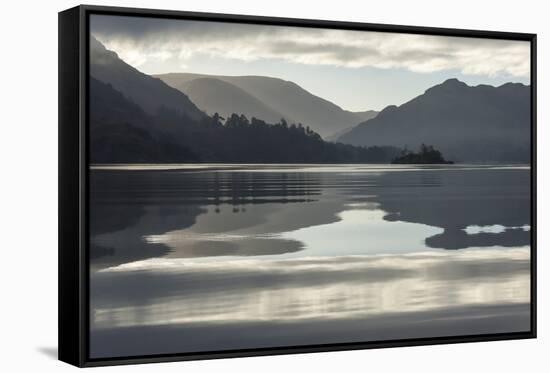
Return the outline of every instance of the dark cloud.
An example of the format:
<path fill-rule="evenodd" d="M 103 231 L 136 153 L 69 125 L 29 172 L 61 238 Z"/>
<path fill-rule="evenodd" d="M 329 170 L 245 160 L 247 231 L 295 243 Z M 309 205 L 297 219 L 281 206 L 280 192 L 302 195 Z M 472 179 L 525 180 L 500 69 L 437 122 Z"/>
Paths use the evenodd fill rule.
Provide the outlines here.
<path fill-rule="evenodd" d="M 401 68 L 416 72 L 431 72 L 445 70 L 459 70 L 466 74 L 491 76 L 504 75 L 528 77 L 530 65 L 530 47 L 528 42 L 388 33 L 270 26 L 262 25 L 163 19 L 139 17 L 91 16 L 91 32 L 109 48 L 115 50 L 123 58 L 137 65 L 157 59 L 180 58 L 183 64 L 190 56 L 210 56 L 247 61 L 265 59 L 278 59 L 301 64 L 355 67 Z"/>

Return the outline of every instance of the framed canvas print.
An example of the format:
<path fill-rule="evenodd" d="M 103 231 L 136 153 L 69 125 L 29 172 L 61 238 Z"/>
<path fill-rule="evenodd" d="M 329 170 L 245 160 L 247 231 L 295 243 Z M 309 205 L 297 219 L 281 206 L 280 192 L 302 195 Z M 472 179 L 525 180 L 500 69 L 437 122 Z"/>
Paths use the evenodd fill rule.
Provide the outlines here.
<path fill-rule="evenodd" d="M 87 366 L 527 338 L 536 336 L 536 292 L 535 209 L 536 35 L 528 34 L 87 6 L 81 6 L 59 13 L 59 359 L 78 366 Z"/>

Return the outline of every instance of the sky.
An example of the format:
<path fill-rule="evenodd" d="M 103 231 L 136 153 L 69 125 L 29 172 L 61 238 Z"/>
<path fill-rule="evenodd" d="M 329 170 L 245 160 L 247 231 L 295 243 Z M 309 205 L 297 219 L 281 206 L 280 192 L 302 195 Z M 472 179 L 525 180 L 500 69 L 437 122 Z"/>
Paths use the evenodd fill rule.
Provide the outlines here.
<path fill-rule="evenodd" d="M 530 42 L 489 39 L 449 37 L 440 36 L 277 26 L 137 17 L 92 15 L 90 21 L 90 32 L 109 49 L 114 51 L 126 62 L 148 75 L 175 72 L 186 72 L 219 75 L 258 75 L 275 77 L 294 82 L 310 92 L 351 111 L 380 110 L 389 105 L 400 105 L 421 94 L 427 89 L 449 78 L 456 78 L 470 85 L 487 84 L 496 86 L 509 82 L 530 83 Z"/>

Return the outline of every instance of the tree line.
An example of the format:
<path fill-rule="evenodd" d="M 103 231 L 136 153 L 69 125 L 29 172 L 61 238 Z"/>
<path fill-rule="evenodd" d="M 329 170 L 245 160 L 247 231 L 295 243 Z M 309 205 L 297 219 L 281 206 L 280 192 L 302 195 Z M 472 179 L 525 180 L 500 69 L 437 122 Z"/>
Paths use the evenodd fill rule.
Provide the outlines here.
<path fill-rule="evenodd" d="M 324 141 L 318 133 L 300 123 L 288 123 L 284 118 L 275 123 L 269 123 L 257 118 L 248 118 L 244 115 L 234 114 L 224 118 L 217 113 L 199 120 L 192 120 L 183 113 L 167 108 L 160 108 L 155 115 L 146 114 L 139 106 L 128 100 L 111 86 L 91 78 L 90 83 L 90 157 L 92 163 L 177 163 L 200 162 L 249 163 L 389 163 L 393 160 L 397 163 L 406 161 L 412 158 L 412 154 L 405 154 L 400 148 L 389 146 L 377 146 L 365 147 Z M 428 155 L 434 150 L 426 149 Z"/>

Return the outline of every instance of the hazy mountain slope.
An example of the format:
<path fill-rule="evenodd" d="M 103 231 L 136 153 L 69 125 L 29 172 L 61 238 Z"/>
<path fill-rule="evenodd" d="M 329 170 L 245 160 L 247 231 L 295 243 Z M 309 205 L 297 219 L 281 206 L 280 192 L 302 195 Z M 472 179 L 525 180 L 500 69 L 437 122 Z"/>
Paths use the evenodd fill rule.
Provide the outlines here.
<path fill-rule="evenodd" d="M 90 97 L 90 157 L 92 163 L 122 163 L 179 162 L 192 161 L 196 160 L 196 156 L 185 147 L 174 143 L 171 138 L 162 132 L 155 123 L 155 118 L 147 114 L 137 105 L 129 101 L 111 86 L 91 77 L 89 81 Z"/>
<path fill-rule="evenodd" d="M 215 117 L 207 117 L 198 122 L 189 121 L 182 124 L 182 118 L 171 111 L 162 111 L 155 115 L 148 114 L 111 86 L 91 77 L 90 82 L 90 154 L 92 163 L 170 163 L 203 162 L 306 163 L 326 162 L 331 163 L 344 162 L 375 163 L 388 162 L 399 153 L 400 149 L 388 147 L 373 147 L 368 149 L 345 144 L 335 144 L 324 142 L 317 133 L 298 126 L 289 126 L 285 123 L 270 124 L 257 119 L 249 120 L 245 117 L 233 114 L 223 124 Z"/>
<path fill-rule="evenodd" d="M 355 127 L 356 129 L 356 125 L 352 125 L 334 133 L 331 135 L 325 137 L 326 140 L 332 142 L 339 142 L 341 137 L 346 134 L 353 130 Z"/>
<path fill-rule="evenodd" d="M 90 35 L 90 74 L 95 78 L 105 83 L 109 83 L 118 91 L 145 110 L 148 114 L 156 114 L 160 108 L 164 107 L 175 111 L 192 119 L 199 119 L 204 117 L 204 113 L 200 110 L 191 102 L 187 96 L 178 90 L 171 87 L 159 79 L 150 76 L 142 73 L 119 58 L 117 54 L 107 49 L 96 39 Z"/>
<path fill-rule="evenodd" d="M 361 119 L 361 121 L 366 121 L 375 117 L 378 115 L 379 111 L 371 110 L 366 110 L 368 111 L 353 112 L 355 115 Z"/>
<path fill-rule="evenodd" d="M 389 162 L 400 150 L 390 147 L 373 147 L 368 149 L 344 144 L 325 143 L 318 134 L 303 126 L 290 125 L 283 121 L 271 124 L 259 119 L 248 119 L 244 116 L 233 114 L 225 121 L 214 115 L 210 117 L 200 111 L 181 93 L 157 79 L 152 80 L 118 59 L 112 53 L 105 50 L 97 52 L 98 44 L 94 47 L 97 53 L 94 62 L 95 69 L 89 81 L 90 123 L 90 158 L 92 163 L 171 163 L 194 162 L 312 163 Z M 160 97 L 152 97 L 136 93 L 139 88 L 158 93 Z M 190 118 L 179 104 L 200 114 L 196 120 Z M 177 99 L 171 107 L 162 104 L 162 95 Z M 224 87 L 236 91 L 228 83 L 222 82 Z M 96 78 L 95 73 L 110 82 L 105 82 Z M 120 92 L 116 86 L 132 90 Z M 158 107 L 154 109 L 155 99 L 160 99 Z M 145 111 L 143 106 L 150 107 L 150 112 Z M 208 86 L 212 83 L 207 80 Z"/>
<path fill-rule="evenodd" d="M 347 133 L 339 137 L 338 141 L 350 144 L 368 146 L 377 145 L 406 146 L 415 149 L 422 143 L 430 144 L 440 150 L 447 159 L 464 162 L 468 161 L 525 162 L 529 160 L 530 144 L 530 86 L 509 83 L 498 87 L 483 85 L 472 87 L 455 79 L 450 79 L 429 89 L 425 93 L 398 107 L 390 106 L 381 111 L 376 117 L 360 124 Z"/>
<path fill-rule="evenodd" d="M 284 118 L 291 122 L 300 122 L 305 126 L 309 126 L 323 137 L 329 136 L 348 127 L 364 121 L 363 114 L 358 114 L 345 110 L 329 101 L 314 95 L 292 82 L 276 78 L 257 76 L 214 76 L 186 73 L 171 73 L 156 76 L 168 84 L 185 92 L 185 85 L 196 79 L 207 77 L 219 79 L 238 87 L 257 99 L 276 112 L 282 114 Z M 238 112 L 243 110 L 237 107 L 234 109 Z"/>
<path fill-rule="evenodd" d="M 348 133 L 356 127 L 358 125 L 353 125 L 336 132 L 336 133 L 326 137 L 326 140 L 329 141 L 335 142 L 339 141 L 339 138 Z M 366 121 L 375 117 L 380 112 L 372 110 L 368 110 L 370 111 L 358 112 L 354 112 L 356 115 L 361 117 L 362 121 Z"/>
<path fill-rule="evenodd" d="M 177 84 L 174 87 L 185 93 L 198 107 L 210 115 L 212 115 L 217 112 L 221 115 L 226 118 L 233 113 L 243 114 L 249 118 L 260 118 L 270 123 L 274 123 L 286 116 L 277 112 L 259 100 L 240 88 L 232 84 L 216 78 L 197 78 Z M 290 118 L 285 118 L 290 121 Z"/>

